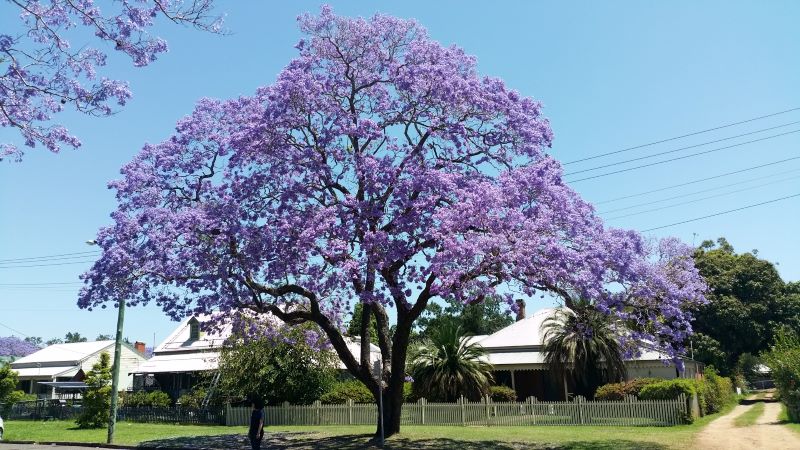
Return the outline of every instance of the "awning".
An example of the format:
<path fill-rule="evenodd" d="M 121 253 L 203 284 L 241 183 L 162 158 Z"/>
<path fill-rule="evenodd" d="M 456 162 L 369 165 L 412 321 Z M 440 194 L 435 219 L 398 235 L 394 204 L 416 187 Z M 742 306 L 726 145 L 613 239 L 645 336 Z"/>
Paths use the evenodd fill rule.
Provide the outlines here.
<path fill-rule="evenodd" d="M 137 374 L 178 373 L 193 372 L 215 370 L 218 368 L 219 353 L 213 352 L 192 352 L 190 353 L 179 353 L 160 355 L 155 356 L 140 365 L 130 373 Z"/>
<path fill-rule="evenodd" d="M 11 369 L 17 372 L 20 378 L 30 378 L 45 377 L 52 378 L 57 376 L 62 377 L 70 377 L 76 375 L 81 368 L 78 366 L 55 366 L 53 367 L 41 367 L 13 368 Z"/>
<path fill-rule="evenodd" d="M 39 382 L 36 384 L 39 384 L 54 387 L 58 390 L 85 390 L 88 386 L 83 382 Z"/>

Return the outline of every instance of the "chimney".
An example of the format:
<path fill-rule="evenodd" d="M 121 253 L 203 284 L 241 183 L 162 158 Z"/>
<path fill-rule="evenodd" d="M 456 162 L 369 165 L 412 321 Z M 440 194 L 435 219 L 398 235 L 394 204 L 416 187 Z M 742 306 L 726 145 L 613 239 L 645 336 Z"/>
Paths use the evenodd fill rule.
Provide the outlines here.
<path fill-rule="evenodd" d="M 137 341 L 134 343 L 134 347 L 136 350 L 137 351 L 142 354 L 145 354 L 145 343 L 143 342 Z"/>
<path fill-rule="evenodd" d="M 525 307 L 526 305 L 524 300 L 522 299 L 518 299 L 516 300 L 517 312 L 516 317 L 516 321 L 519 321 L 525 319 L 526 315 L 525 311 Z"/>

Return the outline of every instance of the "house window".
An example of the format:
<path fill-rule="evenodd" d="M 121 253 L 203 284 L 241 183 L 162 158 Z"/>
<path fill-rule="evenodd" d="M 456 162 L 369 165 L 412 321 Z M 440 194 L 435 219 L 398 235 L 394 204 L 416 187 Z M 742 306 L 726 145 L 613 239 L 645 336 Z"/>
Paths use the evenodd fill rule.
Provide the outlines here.
<path fill-rule="evenodd" d="M 192 320 L 189 325 L 190 327 L 190 340 L 199 340 L 200 336 L 200 333 L 199 324 L 196 320 Z"/>

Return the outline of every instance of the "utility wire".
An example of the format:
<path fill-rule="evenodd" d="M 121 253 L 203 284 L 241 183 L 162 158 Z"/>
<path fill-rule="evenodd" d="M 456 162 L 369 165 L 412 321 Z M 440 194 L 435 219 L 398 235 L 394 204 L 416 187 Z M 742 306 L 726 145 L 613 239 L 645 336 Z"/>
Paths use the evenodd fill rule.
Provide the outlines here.
<path fill-rule="evenodd" d="M 42 259 L 46 260 L 57 259 L 71 259 L 78 258 L 82 256 L 90 256 L 101 253 L 97 251 L 85 251 L 83 252 L 67 253 L 51 255 L 40 256 L 34 257 L 18 258 L 6 259 L 0 259 L 0 264 L 4 263 L 19 262 L 34 262 Z M 82 255 L 80 256 L 73 256 L 75 255 Z"/>
<path fill-rule="evenodd" d="M 567 182 L 572 183 L 594 179 L 644 168 L 698 156 L 741 146 L 748 144 L 800 132 L 800 129 L 791 131 L 749 141 L 739 143 L 704 151 L 682 156 L 655 162 L 609 172 L 575 180 L 570 180 Z"/>
<path fill-rule="evenodd" d="M 50 263 L 40 264 L 18 265 L 0 266 L 0 269 L 30 268 L 37 267 L 43 267 L 56 266 L 76 264 L 84 264 L 91 263 L 95 261 L 94 259 L 90 259 L 86 260 L 68 262 Z"/>
<path fill-rule="evenodd" d="M 604 204 L 641 196 L 653 193 L 698 183 L 710 180 L 758 169 L 761 168 L 784 163 L 790 161 L 800 159 L 800 156 L 798 156 L 754 166 L 734 171 L 694 180 L 638 193 L 615 198 L 599 202 L 594 202 L 595 205 Z"/>
<path fill-rule="evenodd" d="M 643 214 L 695 203 L 706 200 L 716 198 L 757 188 L 798 178 L 796 177 L 791 177 L 763 184 L 741 189 L 731 191 L 704 197 L 697 199 L 672 204 L 626 214 L 607 218 L 607 220 L 614 220 Z"/>
<path fill-rule="evenodd" d="M 84 284 L 81 282 L 43 282 L 41 283 L 0 283 L 0 286 L 36 286 L 57 285 L 65 285 L 80 284 Z"/>
<path fill-rule="evenodd" d="M 725 188 L 749 183 L 767 178 L 773 178 L 778 175 L 797 172 L 800 168 L 765 176 L 753 178 L 737 182 L 706 189 L 681 194 L 652 201 L 640 203 L 628 206 L 599 212 L 598 214 L 605 214 L 632 209 L 638 207 L 645 206 L 694 195 L 713 191 Z M 757 187 L 762 186 L 765 184 L 754 186 Z M 783 179 L 779 181 L 786 181 Z"/>
<path fill-rule="evenodd" d="M 798 197 L 800 197 L 800 193 L 771 200 L 749 205 L 742 207 L 695 218 L 673 223 L 666 225 L 651 228 L 640 231 L 644 232 L 648 232 L 656 230 L 705 219 L 722 215 L 747 209 L 788 199 Z"/>
<path fill-rule="evenodd" d="M 652 154 L 602 165 L 563 174 L 564 176 L 568 176 L 592 171 L 615 166 L 631 162 L 648 159 L 667 154 L 675 153 L 681 151 L 704 146 L 726 141 L 763 132 L 798 124 L 800 121 L 796 121 L 776 126 L 775 126 L 733 136 L 705 142 L 675 149 Z"/>
<path fill-rule="evenodd" d="M 626 148 L 619 150 L 600 154 L 593 156 L 567 162 L 563 163 L 563 165 L 568 165 L 612 155 L 659 144 L 705 133 L 743 124 L 800 110 L 800 108 L 794 108 L 782 111 L 749 119 L 737 122 L 727 124 L 674 137 Z"/>

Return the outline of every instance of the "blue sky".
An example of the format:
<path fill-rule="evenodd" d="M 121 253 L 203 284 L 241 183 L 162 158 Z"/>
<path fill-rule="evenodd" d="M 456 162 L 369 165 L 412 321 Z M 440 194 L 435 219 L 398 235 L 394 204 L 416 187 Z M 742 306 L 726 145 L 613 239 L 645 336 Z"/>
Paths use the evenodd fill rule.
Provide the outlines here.
<path fill-rule="evenodd" d="M 800 107 L 800 32 L 796 25 L 800 3 L 790 1 L 760 2 L 497 2 L 485 3 L 406 1 L 402 2 L 330 2 L 338 14 L 368 16 L 377 11 L 418 20 L 441 44 L 457 44 L 478 57 L 480 73 L 504 78 L 508 85 L 543 102 L 556 136 L 551 154 L 565 162 Z M 146 142 L 162 141 L 201 96 L 224 98 L 251 94 L 258 86 L 269 84 L 297 51 L 292 47 L 300 37 L 295 18 L 304 11 L 318 12 L 319 2 L 220 2 L 231 36 L 216 36 L 176 27 L 160 27 L 159 34 L 168 40 L 171 51 L 146 69 L 137 69 L 113 54 L 108 75 L 130 81 L 135 98 L 115 117 L 95 120 L 68 113 L 59 118 L 83 140 L 83 148 L 54 155 L 39 149 L 30 151 L 21 164 L 0 163 L 0 260 L 89 251 L 84 241 L 93 238 L 98 227 L 108 224 L 116 201 L 106 185 Z M 643 230 L 800 193 L 800 159 L 622 201 L 597 204 L 610 225 Z M 10 268 L 0 262 L 0 335 L 12 334 L 4 325 L 24 334 L 51 338 L 76 330 L 91 338 L 114 330 L 115 310 L 84 312 L 75 306 L 78 284 L 58 284 L 45 287 L 8 286 L 13 283 L 74 283 L 89 264 L 67 259 L 57 266 Z M 793 133 L 708 154 L 572 184 L 588 201 L 598 202 L 798 156 L 800 133 Z M 792 199 L 651 232 L 653 236 L 674 235 L 690 243 L 724 235 L 740 252 L 758 248 L 760 256 L 776 263 L 785 280 L 800 280 L 800 245 L 796 236 L 800 198 Z M 570 172 L 775 127 L 780 128 L 674 153 L 671 158 L 800 129 L 799 110 L 719 130 L 565 167 Z M 153 306 L 128 310 L 125 335 L 148 342 L 163 339 L 175 325 Z M 5 1 L 0 8 L 0 30 L 17 27 L 15 13 Z M 670 201 L 618 211 L 607 211 L 671 197 Z M 18 141 L 17 134 L 0 129 L 0 142 Z M 617 216 L 677 204 L 670 208 L 624 217 Z M 641 164 L 667 158 L 642 159 Z"/>

